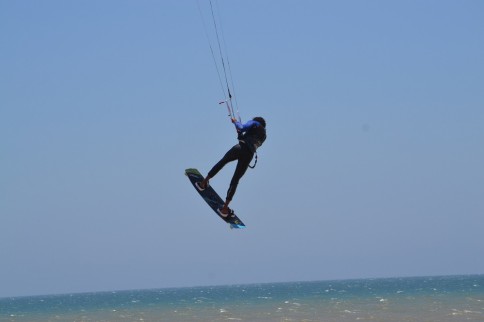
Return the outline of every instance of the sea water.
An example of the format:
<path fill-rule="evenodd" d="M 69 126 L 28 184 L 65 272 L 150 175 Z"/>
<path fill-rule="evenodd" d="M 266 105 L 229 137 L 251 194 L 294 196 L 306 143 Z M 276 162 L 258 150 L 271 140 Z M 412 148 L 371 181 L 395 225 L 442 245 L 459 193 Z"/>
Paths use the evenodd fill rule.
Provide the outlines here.
<path fill-rule="evenodd" d="M 484 321 L 484 275 L 463 276 L 400 278 L 280 283 L 202 287 L 124 291 L 43 296 L 8 298 L 0 299 L 0 321 L 201 321 L 316 321 L 335 322 L 358 321 L 386 321 L 445 322 Z"/>

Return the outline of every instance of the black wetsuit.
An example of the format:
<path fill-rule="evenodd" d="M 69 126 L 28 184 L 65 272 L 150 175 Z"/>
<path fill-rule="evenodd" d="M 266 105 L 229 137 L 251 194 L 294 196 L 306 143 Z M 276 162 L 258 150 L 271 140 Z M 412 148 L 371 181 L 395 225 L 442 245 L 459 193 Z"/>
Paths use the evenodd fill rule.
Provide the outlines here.
<path fill-rule="evenodd" d="M 235 122 L 235 125 L 239 134 L 239 143 L 232 147 L 216 165 L 209 171 L 208 176 L 210 178 L 214 177 L 226 164 L 232 161 L 238 160 L 237 165 L 228 190 L 226 200 L 231 201 L 234 195 L 240 179 L 245 173 L 250 163 L 257 148 L 260 147 L 266 138 L 266 132 L 264 127 L 257 121 L 252 120 L 243 125 L 239 122 Z"/>

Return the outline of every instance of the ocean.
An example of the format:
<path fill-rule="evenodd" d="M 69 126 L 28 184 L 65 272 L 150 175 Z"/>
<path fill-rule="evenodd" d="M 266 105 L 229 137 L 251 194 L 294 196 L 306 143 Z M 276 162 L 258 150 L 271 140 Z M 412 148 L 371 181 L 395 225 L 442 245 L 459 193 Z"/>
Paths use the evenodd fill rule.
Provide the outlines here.
<path fill-rule="evenodd" d="M 172 322 L 183 321 L 313 321 L 336 322 L 363 321 L 388 321 L 443 322 L 484 321 L 484 275 L 460 276 L 396 278 L 280 283 L 160 289 L 106 292 L 8 298 L 0 298 L 0 321 L 168 321 Z"/>

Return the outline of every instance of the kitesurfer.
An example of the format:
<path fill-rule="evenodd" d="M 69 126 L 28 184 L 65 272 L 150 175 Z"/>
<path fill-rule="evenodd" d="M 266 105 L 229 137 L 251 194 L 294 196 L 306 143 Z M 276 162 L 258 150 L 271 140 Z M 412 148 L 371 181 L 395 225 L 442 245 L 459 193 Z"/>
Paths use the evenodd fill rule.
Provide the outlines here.
<path fill-rule="evenodd" d="M 208 173 L 204 180 L 196 184 L 198 190 L 202 191 L 209 185 L 209 180 L 215 176 L 227 163 L 237 160 L 237 165 L 228 189 L 226 199 L 222 208 L 217 210 L 222 217 L 228 217 L 233 212 L 228 206 L 234 195 L 239 181 L 246 171 L 257 149 L 262 145 L 266 138 L 266 123 L 263 117 L 254 117 L 253 119 L 244 124 L 238 121 L 234 118 L 231 119 L 235 126 L 238 133 L 238 137 L 239 143 L 233 146 L 223 157 Z"/>

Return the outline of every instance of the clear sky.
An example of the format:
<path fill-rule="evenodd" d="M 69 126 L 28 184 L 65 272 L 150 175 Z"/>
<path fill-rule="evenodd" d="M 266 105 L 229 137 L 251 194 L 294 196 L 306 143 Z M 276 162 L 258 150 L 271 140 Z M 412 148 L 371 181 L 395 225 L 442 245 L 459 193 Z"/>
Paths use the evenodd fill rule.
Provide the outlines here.
<path fill-rule="evenodd" d="M 375 1 L 218 1 L 239 106 L 243 121 L 261 114 L 267 121 L 268 139 L 260 150 L 258 166 L 244 175 L 231 205 L 248 227 L 242 231 L 230 230 L 200 198 L 184 175 L 184 168 L 195 167 L 205 174 L 236 141 L 234 129 L 219 101 L 223 97 L 196 0 L 148 1 L 27 1 L 0 0 L 0 297 L 75 292 L 268 282 L 379 277 L 484 273 L 484 1 Z M 210 183 L 224 197 L 235 166 L 231 163 Z M 208 0 L 199 0 L 203 12 L 209 7 Z"/>

